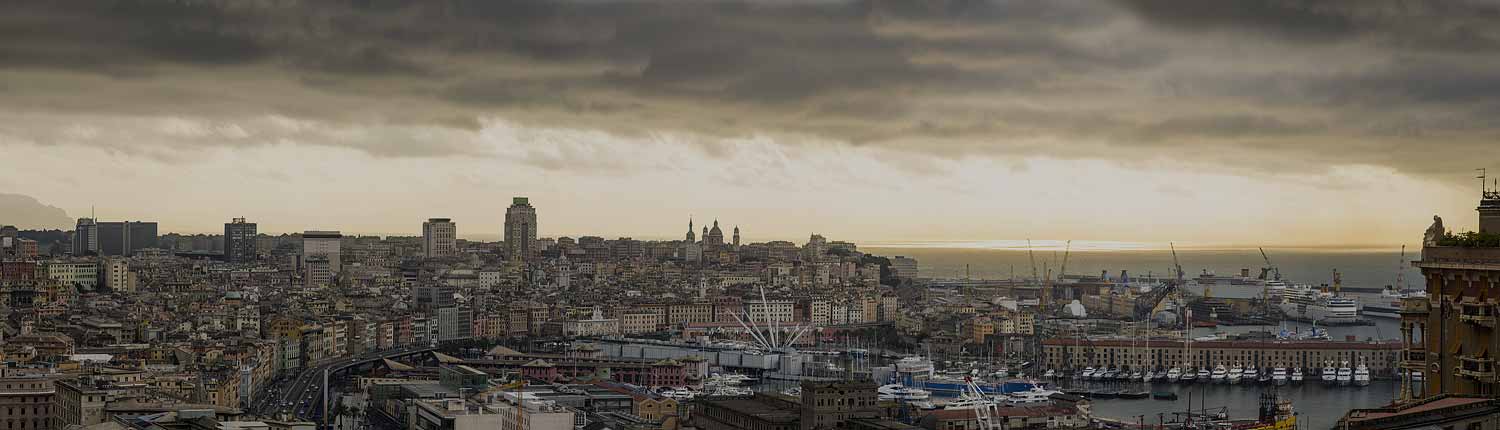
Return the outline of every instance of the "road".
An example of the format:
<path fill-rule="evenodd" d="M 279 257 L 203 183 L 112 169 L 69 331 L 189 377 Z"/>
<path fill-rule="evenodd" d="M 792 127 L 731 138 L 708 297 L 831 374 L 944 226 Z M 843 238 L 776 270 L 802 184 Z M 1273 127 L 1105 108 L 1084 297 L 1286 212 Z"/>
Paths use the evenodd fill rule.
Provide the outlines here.
<path fill-rule="evenodd" d="M 433 349 L 424 346 L 372 352 L 355 357 L 347 357 L 325 362 L 316 366 L 302 369 L 300 372 L 284 374 L 256 394 L 255 398 L 251 403 L 250 412 L 263 416 L 272 416 L 282 413 L 290 413 L 298 419 L 317 422 L 322 419 L 323 381 L 323 372 L 335 373 L 347 367 L 361 363 Z"/>

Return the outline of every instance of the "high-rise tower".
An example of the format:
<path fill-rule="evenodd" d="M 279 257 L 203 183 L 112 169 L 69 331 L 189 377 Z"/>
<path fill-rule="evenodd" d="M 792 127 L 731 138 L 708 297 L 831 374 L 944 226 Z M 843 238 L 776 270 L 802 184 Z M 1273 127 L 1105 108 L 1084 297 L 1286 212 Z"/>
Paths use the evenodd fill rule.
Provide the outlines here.
<path fill-rule="evenodd" d="M 425 258 L 444 258 L 457 256 L 456 231 L 456 224 L 448 218 L 431 218 L 423 223 L 423 249 Z"/>
<path fill-rule="evenodd" d="M 257 246 L 256 242 L 257 228 L 257 223 L 248 223 L 245 218 L 233 218 L 231 223 L 224 223 L 224 255 L 226 260 L 230 262 L 248 262 L 255 261 L 257 257 Z"/>
<path fill-rule="evenodd" d="M 530 205 L 528 197 L 515 197 L 511 206 L 507 209 L 504 226 L 504 236 L 507 258 L 513 261 L 530 261 L 533 253 L 533 244 L 537 238 L 537 215 L 534 207 Z"/>
<path fill-rule="evenodd" d="M 98 235 L 99 235 L 98 226 L 93 218 L 79 218 L 75 227 L 74 236 L 72 242 L 73 247 L 72 251 L 73 255 L 83 255 L 91 253 L 97 254 L 99 250 Z"/>

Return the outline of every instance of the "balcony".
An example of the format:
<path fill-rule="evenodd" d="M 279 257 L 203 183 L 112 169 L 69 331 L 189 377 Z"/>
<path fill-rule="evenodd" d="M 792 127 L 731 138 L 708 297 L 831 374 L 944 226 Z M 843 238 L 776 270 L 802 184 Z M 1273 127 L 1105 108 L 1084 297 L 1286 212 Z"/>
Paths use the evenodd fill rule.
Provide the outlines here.
<path fill-rule="evenodd" d="M 1462 355 L 1458 357 L 1462 363 L 1457 371 L 1460 376 L 1469 377 L 1485 381 L 1493 381 L 1495 377 L 1494 360 L 1487 357 L 1477 357 Z"/>
<path fill-rule="evenodd" d="M 1495 316 L 1489 315 L 1481 315 L 1461 314 L 1459 318 L 1462 322 L 1470 323 L 1488 328 L 1495 328 L 1495 322 L 1496 320 Z"/>
<path fill-rule="evenodd" d="M 1402 361 L 1425 363 L 1427 360 L 1427 354 L 1425 349 L 1411 349 L 1406 351 Z"/>

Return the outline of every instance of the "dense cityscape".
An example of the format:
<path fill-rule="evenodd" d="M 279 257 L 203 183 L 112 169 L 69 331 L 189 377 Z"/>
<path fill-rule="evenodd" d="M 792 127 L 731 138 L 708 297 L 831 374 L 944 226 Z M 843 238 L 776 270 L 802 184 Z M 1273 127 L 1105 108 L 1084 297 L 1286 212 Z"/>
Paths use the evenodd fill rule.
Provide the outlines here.
<path fill-rule="evenodd" d="M 1385 287 L 1395 310 L 1367 303 L 1339 315 L 1340 284 L 1306 287 L 1284 281 L 1269 256 L 1258 274 L 1186 276 L 1179 265 L 1173 276 L 1070 275 L 1064 266 L 1033 277 L 997 280 L 932 278 L 911 257 L 867 255 L 856 244 L 812 234 L 805 243 L 747 241 L 737 225 L 728 236 L 718 221 L 687 220 L 682 240 L 538 236 L 547 211 L 518 196 L 504 215 L 503 242 L 460 240 L 457 220 L 431 217 L 405 237 L 346 236 L 332 229 L 265 235 L 249 219 L 232 218 L 220 235 L 160 234 L 157 222 L 79 219 L 71 232 L 0 229 L 3 360 L 1 419 L 8 429 L 201 428 L 365 429 L 595 428 L 740 430 L 810 428 L 892 429 L 1132 427 L 1225 425 L 1295 428 L 1294 405 L 1275 396 L 1281 387 L 1397 385 L 1392 406 L 1341 411 L 1340 428 L 1404 428 L 1392 424 L 1483 421 L 1500 415 L 1500 404 L 1488 398 L 1497 379 L 1488 351 L 1496 308 L 1487 294 L 1500 263 L 1493 247 L 1469 242 L 1500 232 L 1500 192 L 1485 190 L 1479 233 L 1453 234 L 1436 219 L 1416 265 L 1429 283 L 1425 292 Z M 1159 403 L 1154 414 L 1111 416 L 1096 410 L 1115 402 L 1173 402 L 1193 396 L 1192 385 L 1244 385 L 1260 393 L 1260 417 Z M 1193 328 L 1247 325 L 1266 319 L 1313 322 L 1309 332 L 1268 331 L 1196 336 Z M 1365 325 L 1377 317 L 1400 321 L 1400 340 L 1328 336 L 1332 327 Z"/>

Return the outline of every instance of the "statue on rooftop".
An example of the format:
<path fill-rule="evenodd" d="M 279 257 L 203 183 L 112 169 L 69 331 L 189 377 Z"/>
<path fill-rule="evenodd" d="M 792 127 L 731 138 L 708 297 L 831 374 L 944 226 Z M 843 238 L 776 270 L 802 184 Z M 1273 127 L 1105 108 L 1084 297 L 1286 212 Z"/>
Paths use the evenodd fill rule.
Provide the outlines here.
<path fill-rule="evenodd" d="M 1425 231 L 1423 244 L 1427 247 L 1436 247 L 1446 233 L 1442 220 L 1437 214 L 1433 216 L 1434 223 Z"/>

